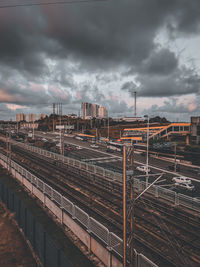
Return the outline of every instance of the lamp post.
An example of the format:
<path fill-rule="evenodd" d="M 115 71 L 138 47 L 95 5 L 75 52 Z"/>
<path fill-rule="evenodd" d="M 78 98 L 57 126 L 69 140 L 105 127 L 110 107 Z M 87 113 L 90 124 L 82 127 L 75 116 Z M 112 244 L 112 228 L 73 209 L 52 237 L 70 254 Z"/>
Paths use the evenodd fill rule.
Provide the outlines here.
<path fill-rule="evenodd" d="M 177 148 L 177 144 L 175 142 L 174 147 L 174 169 L 175 173 L 177 169 L 176 154 L 178 154 L 176 152 Z"/>
<path fill-rule="evenodd" d="M 32 117 L 32 128 L 33 126 L 32 133 L 32 138 L 34 141 L 34 125 L 35 127 L 34 123 L 35 125 L 34 120 Z"/>
<path fill-rule="evenodd" d="M 109 114 L 108 116 L 108 137 L 107 137 L 109 141 Z"/>
<path fill-rule="evenodd" d="M 143 117 L 147 118 L 147 146 L 146 161 L 146 188 L 148 185 L 148 174 L 149 176 L 148 172 L 149 158 L 149 115 L 146 115 Z"/>
<path fill-rule="evenodd" d="M 126 151 L 126 147 L 124 144 L 123 149 L 123 267 L 126 267 L 127 265 L 127 182 L 126 165 L 127 158 Z"/>

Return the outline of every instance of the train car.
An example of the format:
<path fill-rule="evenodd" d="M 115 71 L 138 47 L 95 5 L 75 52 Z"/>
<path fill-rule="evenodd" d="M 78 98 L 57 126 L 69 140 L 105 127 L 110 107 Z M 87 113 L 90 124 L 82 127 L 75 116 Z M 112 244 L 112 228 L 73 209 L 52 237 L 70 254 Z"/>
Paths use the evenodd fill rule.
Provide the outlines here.
<path fill-rule="evenodd" d="M 79 135 L 78 133 L 75 137 L 75 139 L 85 141 L 95 141 L 96 140 L 95 136 L 81 133 Z"/>
<path fill-rule="evenodd" d="M 123 151 L 123 144 L 112 142 L 107 142 L 107 151 L 112 152 L 116 151 L 121 152 Z"/>

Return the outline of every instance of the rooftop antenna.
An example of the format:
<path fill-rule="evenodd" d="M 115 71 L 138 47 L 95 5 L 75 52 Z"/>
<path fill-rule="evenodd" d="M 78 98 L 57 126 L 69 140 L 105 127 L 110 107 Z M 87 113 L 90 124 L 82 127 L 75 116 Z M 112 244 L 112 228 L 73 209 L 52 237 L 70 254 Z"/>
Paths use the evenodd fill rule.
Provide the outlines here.
<path fill-rule="evenodd" d="M 136 118 L 137 113 L 136 112 L 136 96 L 137 92 L 135 90 L 134 95 L 135 102 L 134 109 L 134 115 Z"/>
<path fill-rule="evenodd" d="M 55 103 L 53 103 L 53 115 L 55 115 Z"/>

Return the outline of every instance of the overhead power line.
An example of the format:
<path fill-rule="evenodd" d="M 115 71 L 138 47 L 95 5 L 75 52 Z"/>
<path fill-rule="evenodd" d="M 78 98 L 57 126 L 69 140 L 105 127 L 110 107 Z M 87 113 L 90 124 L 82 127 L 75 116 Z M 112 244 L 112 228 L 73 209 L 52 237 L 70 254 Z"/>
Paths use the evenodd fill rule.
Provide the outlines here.
<path fill-rule="evenodd" d="M 105 2 L 109 0 L 76 0 L 74 1 L 58 1 L 52 2 L 36 3 L 32 3 L 16 4 L 4 5 L 0 5 L 0 9 L 20 7 L 24 7 L 28 6 L 26 7 L 37 6 L 51 5 L 68 4 L 73 4 L 84 3 L 101 2 Z"/>

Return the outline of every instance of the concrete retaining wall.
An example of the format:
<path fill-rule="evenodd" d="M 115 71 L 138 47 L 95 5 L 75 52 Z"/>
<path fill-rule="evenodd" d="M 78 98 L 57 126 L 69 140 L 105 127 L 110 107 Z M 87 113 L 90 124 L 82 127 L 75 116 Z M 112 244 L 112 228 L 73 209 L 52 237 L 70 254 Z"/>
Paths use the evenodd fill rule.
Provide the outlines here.
<path fill-rule="evenodd" d="M 107 266 L 112 266 L 110 260 L 111 260 L 110 256 L 111 258 L 111 253 L 96 240 L 92 237 L 91 238 L 91 251 L 96 255 L 98 255 L 98 258 Z"/>
<path fill-rule="evenodd" d="M 32 185 L 28 180 L 24 179 L 23 178 L 23 183 L 26 188 L 31 192 L 32 192 Z"/>
<path fill-rule="evenodd" d="M 18 181 L 19 180 L 22 184 L 22 178 L 21 173 L 20 175 L 17 171 L 16 173 L 16 177 Z"/>
<path fill-rule="evenodd" d="M 51 199 L 32 184 L 25 178 L 14 169 L 12 167 L 11 171 L 12 175 L 18 180 L 43 203 L 44 203 L 47 208 L 57 217 L 61 224 L 63 224 L 69 228 L 85 245 L 88 249 L 90 251 L 98 257 L 106 266 L 111 267 L 122 267 L 123 265 L 111 252 L 98 241 L 93 237 L 64 211 L 64 210 L 57 206 Z M 7 168 L 7 164 L 1 160 L 0 159 L 0 164 Z"/>
<path fill-rule="evenodd" d="M 63 213 L 62 209 L 61 209 L 51 200 L 46 196 L 45 197 L 45 203 L 46 207 L 48 207 L 51 212 L 58 218 L 61 223 L 62 221 L 62 211 Z"/>
<path fill-rule="evenodd" d="M 34 186 L 32 188 L 32 192 L 43 204 L 44 202 L 44 194 L 38 189 Z"/>
<path fill-rule="evenodd" d="M 89 233 L 85 230 L 69 216 L 64 212 L 63 213 L 63 224 L 65 225 L 78 237 L 88 248 L 90 251 L 90 237 Z"/>

